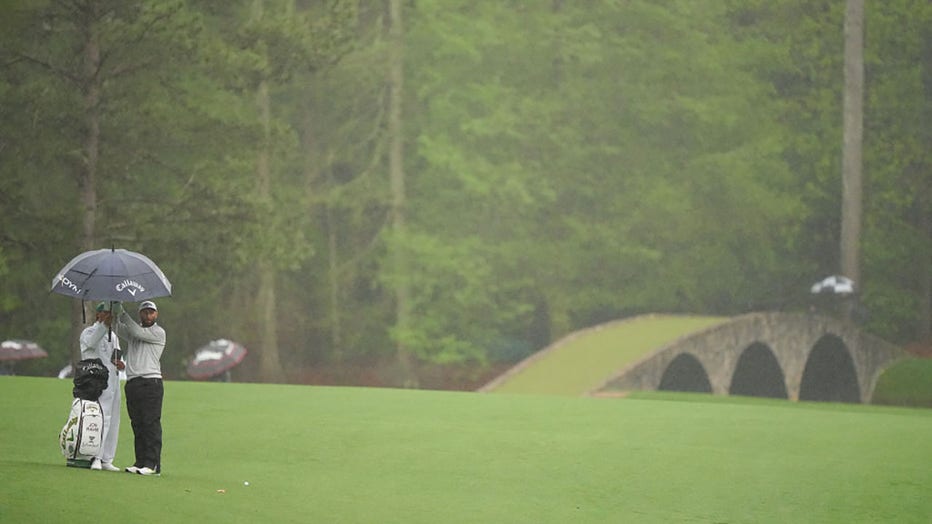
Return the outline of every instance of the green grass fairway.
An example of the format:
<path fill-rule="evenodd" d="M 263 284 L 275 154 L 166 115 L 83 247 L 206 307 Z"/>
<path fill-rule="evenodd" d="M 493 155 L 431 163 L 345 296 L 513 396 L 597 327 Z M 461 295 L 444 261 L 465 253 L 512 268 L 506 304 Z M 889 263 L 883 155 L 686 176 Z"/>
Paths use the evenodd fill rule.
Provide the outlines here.
<path fill-rule="evenodd" d="M 165 382 L 163 474 L 160 478 L 68 468 L 58 450 L 57 435 L 69 411 L 71 382 L 48 378 L 0 377 L 0 409 L 6 418 L 0 426 L 0 523 L 50 522 L 343 523 L 657 523 L 868 522 L 927 523 L 932 515 L 932 467 L 932 410 L 869 406 L 752 402 L 705 402 L 695 397 L 664 396 L 659 399 L 616 399 L 379 389 L 182 382 Z M 124 413 L 117 463 L 124 466 L 132 461 L 132 436 Z"/>
<path fill-rule="evenodd" d="M 602 384 L 611 374 L 636 361 L 647 354 L 680 337 L 727 320 L 719 317 L 649 315 L 602 325 L 594 329 L 585 330 L 556 343 L 524 363 L 491 390 L 498 393 L 527 393 L 536 394 L 583 395 Z"/>

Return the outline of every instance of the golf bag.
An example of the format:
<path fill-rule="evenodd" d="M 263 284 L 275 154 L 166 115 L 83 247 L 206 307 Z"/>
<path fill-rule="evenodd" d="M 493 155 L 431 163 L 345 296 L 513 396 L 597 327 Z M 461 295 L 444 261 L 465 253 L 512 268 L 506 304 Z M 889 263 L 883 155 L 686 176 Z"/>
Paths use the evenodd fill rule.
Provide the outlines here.
<path fill-rule="evenodd" d="M 77 398 L 73 401 L 68 419 L 60 434 L 60 448 L 68 466 L 89 468 L 94 457 L 100 454 L 102 443 L 104 422 L 102 408 L 97 400 L 85 400 Z"/>
<path fill-rule="evenodd" d="M 103 362 L 98 358 L 86 359 L 79 361 L 75 367 L 74 380 L 73 397 L 85 400 L 90 400 L 97 401 L 104 389 L 108 387 L 109 370 L 105 366 Z"/>
<path fill-rule="evenodd" d="M 74 398 L 69 416 L 60 434 L 60 447 L 68 466 L 89 468 L 94 457 L 100 454 L 103 439 L 104 421 L 102 408 L 98 400 L 102 392 L 107 386 L 109 372 L 100 358 L 82 360 L 76 365 L 75 370 L 73 394 Z"/>

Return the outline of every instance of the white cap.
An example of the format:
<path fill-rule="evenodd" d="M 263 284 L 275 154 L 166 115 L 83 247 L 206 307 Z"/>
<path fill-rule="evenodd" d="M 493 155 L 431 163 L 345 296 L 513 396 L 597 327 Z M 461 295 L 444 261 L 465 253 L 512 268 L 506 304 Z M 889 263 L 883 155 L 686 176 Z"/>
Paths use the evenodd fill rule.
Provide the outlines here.
<path fill-rule="evenodd" d="M 147 301 L 149 300 L 142 302 L 139 306 L 139 311 L 143 310 L 144 309 L 151 309 L 157 311 L 158 311 L 158 309 L 156 305 L 153 301 Z"/>

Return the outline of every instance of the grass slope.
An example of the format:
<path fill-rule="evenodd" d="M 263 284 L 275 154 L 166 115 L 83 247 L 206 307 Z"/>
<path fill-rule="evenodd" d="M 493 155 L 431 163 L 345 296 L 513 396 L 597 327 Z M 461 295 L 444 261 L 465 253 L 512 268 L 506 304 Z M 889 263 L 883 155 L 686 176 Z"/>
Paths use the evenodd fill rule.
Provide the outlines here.
<path fill-rule="evenodd" d="M 520 369 L 494 388 L 493 392 L 571 395 L 582 395 L 599 386 L 614 372 L 636 361 L 652 351 L 680 337 L 726 320 L 718 317 L 650 315 L 602 325 L 595 329 L 585 330 L 562 341 L 522 364 Z"/>
<path fill-rule="evenodd" d="M 928 522 L 932 512 L 928 488 L 932 481 L 932 410 L 863 406 L 718 402 L 620 399 L 246 384 L 166 382 L 162 478 L 65 468 L 56 440 L 69 408 L 71 383 L 48 378 L 0 377 L 0 410 L 7 418 L 0 426 L 0 522 L 295 522 L 448 523 L 685 522 Z M 117 464 L 131 463 L 133 437 L 124 414 Z"/>

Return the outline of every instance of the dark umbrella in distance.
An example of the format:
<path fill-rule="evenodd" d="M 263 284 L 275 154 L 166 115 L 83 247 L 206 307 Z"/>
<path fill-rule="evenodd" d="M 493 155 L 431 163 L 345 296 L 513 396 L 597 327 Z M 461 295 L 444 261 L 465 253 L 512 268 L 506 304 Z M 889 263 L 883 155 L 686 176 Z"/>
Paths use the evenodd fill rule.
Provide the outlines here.
<path fill-rule="evenodd" d="M 197 350 L 194 356 L 189 362 L 186 369 L 189 376 L 197 380 L 206 380 L 229 371 L 243 360 L 247 353 L 246 348 L 235 342 L 224 339 L 218 339 L 210 342 Z"/>
<path fill-rule="evenodd" d="M 0 345 L 0 361 L 17 361 L 31 359 L 44 358 L 48 356 L 47 352 L 34 342 L 26 340 L 5 340 Z"/>
<path fill-rule="evenodd" d="M 14 374 L 14 367 L 17 362 L 24 360 L 43 358 L 48 357 L 47 352 L 34 342 L 26 340 L 16 339 L 2 341 L 4 342 L 0 343 L 0 375 L 10 375 Z"/>

